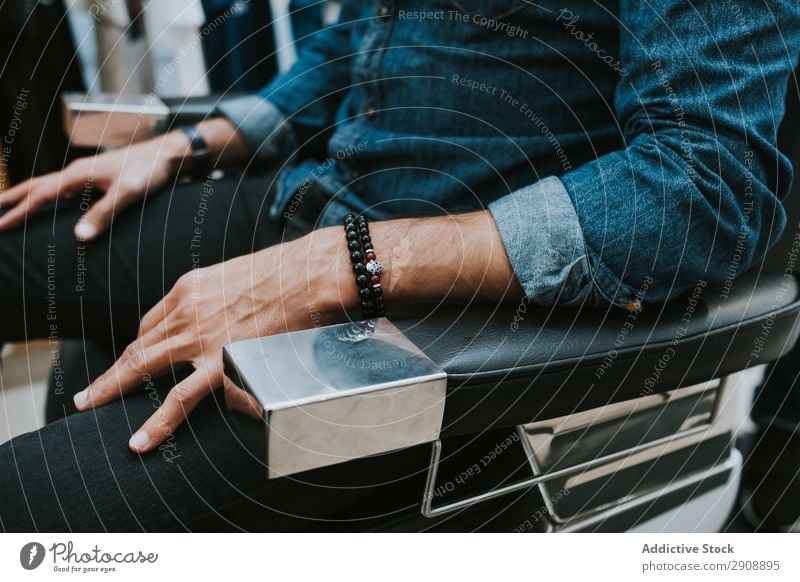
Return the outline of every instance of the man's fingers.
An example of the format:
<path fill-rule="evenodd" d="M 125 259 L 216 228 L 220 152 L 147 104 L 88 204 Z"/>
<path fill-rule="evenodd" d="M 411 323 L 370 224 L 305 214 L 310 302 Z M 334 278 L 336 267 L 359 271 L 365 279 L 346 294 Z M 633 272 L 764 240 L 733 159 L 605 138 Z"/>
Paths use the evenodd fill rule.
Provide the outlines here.
<path fill-rule="evenodd" d="M 170 322 L 173 333 L 181 327 L 182 314 L 184 321 L 187 316 L 191 317 L 191 321 L 195 322 L 195 313 L 192 304 L 185 299 L 193 292 L 193 279 L 199 271 L 194 270 L 190 273 L 185 274 L 178 279 L 168 293 L 141 318 L 139 329 L 139 336 L 150 333 L 155 327 L 161 335 L 166 335 L 170 334 Z"/>
<path fill-rule="evenodd" d="M 139 335 L 143 336 L 150 333 L 158 325 L 160 330 L 162 329 L 166 330 L 166 320 L 170 313 L 172 305 L 175 301 L 169 293 L 164 297 L 141 318 L 139 329 Z"/>
<path fill-rule="evenodd" d="M 83 411 L 112 402 L 134 389 L 148 382 L 151 378 L 159 375 L 168 370 L 172 362 L 168 341 L 153 342 L 146 336 L 131 343 L 113 366 L 99 377 L 88 387 L 74 396 L 74 402 L 77 409 Z"/>
<path fill-rule="evenodd" d="M 147 333 L 161 322 L 165 320 L 168 315 L 166 304 L 166 296 L 147 312 L 141 319 L 139 329 L 139 335 L 143 335 Z"/>
<path fill-rule="evenodd" d="M 84 166 L 79 164 L 74 166 L 70 166 L 62 172 L 57 172 L 38 177 L 22 183 L 0 195 L 0 209 L 8 210 L 0 219 L 0 229 L 10 228 L 19 224 L 29 214 L 34 212 L 47 202 L 55 200 L 62 195 L 72 194 L 82 188 L 90 188 L 90 182 L 86 177 Z"/>
<path fill-rule="evenodd" d="M 205 369 L 198 369 L 185 379 L 170 390 L 159 408 L 130 439 L 129 446 L 134 452 L 145 453 L 157 447 L 166 440 L 185 419 L 188 414 L 193 410 L 201 399 L 218 387 L 221 377 L 217 378 L 217 374 L 209 375 Z"/>
<path fill-rule="evenodd" d="M 121 185 L 115 183 L 108 190 L 105 195 L 92 205 L 81 218 L 75 226 L 74 233 L 78 240 L 87 241 L 94 239 L 107 230 L 111 223 L 115 214 L 129 205 L 132 200 L 129 191 L 124 189 Z"/>
<path fill-rule="evenodd" d="M 32 189 L 39 179 L 40 178 L 34 178 L 20 183 L 4 192 L 0 193 L 0 210 L 7 210 L 29 194 Z"/>
<path fill-rule="evenodd" d="M 0 219 L 0 229 L 12 228 L 23 222 L 26 216 L 35 212 L 47 202 L 56 199 L 60 191 L 58 184 L 61 175 L 51 175 L 32 180 L 21 195 L 17 197 L 16 202 L 7 202 L 5 196 L 2 205 L 6 211 Z"/>
<path fill-rule="evenodd" d="M 263 417 L 263 408 L 253 395 L 235 385 L 227 376 L 223 376 L 223 383 L 225 403 L 228 409 L 240 412 L 256 420 L 261 420 Z"/>
<path fill-rule="evenodd" d="M 14 227 L 22 223 L 28 214 L 34 213 L 49 199 L 41 195 L 32 195 L 20 202 L 10 210 L 5 213 L 0 219 L 0 229 L 5 229 Z"/>

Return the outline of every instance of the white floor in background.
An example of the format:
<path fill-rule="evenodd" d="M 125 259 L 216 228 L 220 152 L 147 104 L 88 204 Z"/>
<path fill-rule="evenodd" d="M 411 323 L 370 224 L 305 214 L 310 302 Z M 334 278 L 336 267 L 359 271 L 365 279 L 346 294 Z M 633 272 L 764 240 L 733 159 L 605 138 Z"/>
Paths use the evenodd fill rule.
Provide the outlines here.
<path fill-rule="evenodd" d="M 44 425 L 44 409 L 50 363 L 50 350 L 47 342 L 37 342 L 30 344 L 15 344 L 4 346 L 2 358 L 3 365 L 0 374 L 0 444 L 16 436 L 37 429 Z"/>

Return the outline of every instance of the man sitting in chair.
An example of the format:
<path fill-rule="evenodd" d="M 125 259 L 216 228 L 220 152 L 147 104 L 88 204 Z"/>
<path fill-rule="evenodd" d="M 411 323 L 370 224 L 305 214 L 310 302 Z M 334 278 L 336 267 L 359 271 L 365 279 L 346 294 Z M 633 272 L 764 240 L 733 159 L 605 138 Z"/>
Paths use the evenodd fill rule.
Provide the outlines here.
<path fill-rule="evenodd" d="M 218 388 L 239 411 L 253 412 L 248 397 L 223 381 L 222 346 L 230 342 L 443 302 L 524 301 L 542 305 L 593 305 L 629 309 L 671 298 L 704 281 L 727 284 L 761 258 L 786 224 L 780 200 L 791 180 L 791 166 L 775 145 L 787 84 L 800 46 L 800 9 L 795 2 L 682 2 L 559 3 L 498 0 L 384 1 L 344 1 L 340 21 L 309 38 L 291 70 L 277 76 L 257 95 L 220 101 L 217 117 L 143 143 L 73 162 L 61 172 L 34 178 L 5 192 L 0 199 L 0 342 L 43 337 L 81 337 L 112 342 L 120 357 L 114 366 L 73 396 L 76 412 L 0 447 L 0 523 L 6 530 L 170 530 L 200 527 L 212 515 L 236 527 L 279 529 L 283 515 L 325 516 L 325 487 L 303 497 L 303 483 L 266 482 L 263 469 L 234 436 Z M 321 473 L 330 487 L 347 482 L 345 465 Z M 215 168 L 245 170 L 215 181 L 206 177 Z M 404 467 L 394 463 L 381 478 L 402 478 Z"/>

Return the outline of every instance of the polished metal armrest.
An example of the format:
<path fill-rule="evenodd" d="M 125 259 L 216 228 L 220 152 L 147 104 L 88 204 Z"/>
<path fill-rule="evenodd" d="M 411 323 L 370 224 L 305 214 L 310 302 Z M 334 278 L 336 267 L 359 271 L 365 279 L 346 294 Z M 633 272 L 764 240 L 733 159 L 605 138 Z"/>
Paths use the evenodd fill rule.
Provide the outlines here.
<path fill-rule="evenodd" d="M 685 297 L 633 313 L 612 308 L 552 309 L 527 306 L 522 319 L 518 306 L 443 307 L 431 313 L 381 320 L 375 335 L 354 340 L 349 325 L 309 330 L 232 344 L 224 349 L 228 378 L 255 396 L 265 410 L 261 426 L 242 429 L 266 461 L 272 477 L 458 435 L 480 433 L 489 429 L 525 425 L 706 382 L 778 358 L 794 346 L 800 329 L 796 323 L 800 309 L 800 288 L 794 278 L 776 274 L 747 274 L 728 287 L 701 286 Z"/>
<path fill-rule="evenodd" d="M 348 323 L 239 342 L 224 347 L 227 378 L 254 396 L 263 410 L 261 424 L 240 417 L 241 433 L 252 449 L 265 459 L 269 477 L 273 478 L 437 440 L 441 432 L 447 375 L 384 317 L 372 328 L 360 323 Z"/>

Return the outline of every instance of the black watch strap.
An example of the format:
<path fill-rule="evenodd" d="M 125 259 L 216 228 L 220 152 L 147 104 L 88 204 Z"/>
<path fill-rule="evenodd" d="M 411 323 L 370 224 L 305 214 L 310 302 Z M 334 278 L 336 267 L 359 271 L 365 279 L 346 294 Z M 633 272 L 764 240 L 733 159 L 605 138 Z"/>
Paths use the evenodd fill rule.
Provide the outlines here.
<path fill-rule="evenodd" d="M 191 125 L 189 126 L 182 126 L 177 129 L 186 134 L 190 142 L 190 146 L 192 151 L 190 175 L 195 178 L 203 179 L 209 175 L 211 171 L 211 155 L 206 142 L 199 130 L 196 126 Z"/>

